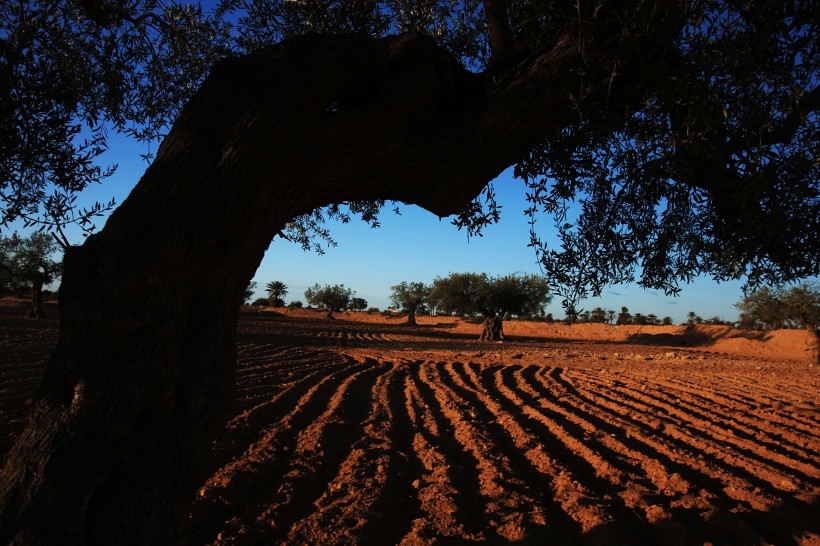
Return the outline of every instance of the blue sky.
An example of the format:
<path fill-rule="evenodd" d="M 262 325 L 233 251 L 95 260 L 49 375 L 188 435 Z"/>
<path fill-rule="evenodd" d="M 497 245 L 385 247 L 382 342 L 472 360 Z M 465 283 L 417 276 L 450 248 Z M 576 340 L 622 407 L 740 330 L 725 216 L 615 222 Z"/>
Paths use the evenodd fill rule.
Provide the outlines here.
<path fill-rule="evenodd" d="M 374 230 L 360 221 L 330 224 L 332 234 L 339 246 L 328 248 L 323 256 L 303 251 L 300 246 L 278 238 L 272 242 L 254 278 L 258 282 L 256 297 L 265 296 L 264 287 L 267 282 L 277 280 L 284 282 L 290 289 L 285 301 L 302 300 L 305 289 L 314 284 L 344 284 L 373 306 L 383 309 L 389 306 L 390 287 L 403 281 L 431 282 L 436 276 L 444 276 L 451 272 L 483 272 L 493 275 L 513 273 L 540 273 L 533 248 L 528 248 L 529 226 L 523 211 L 526 207 L 524 185 L 507 171 L 495 181 L 496 199 L 503 208 L 500 223 L 486 229 L 483 237 L 468 238 L 465 232 L 457 230 L 451 223 L 415 206 L 401 206 L 401 215 L 394 215 L 388 207 L 382 214 L 380 228 Z M 666 296 L 661 292 L 644 290 L 635 285 L 608 287 L 600 299 L 590 299 L 579 304 L 584 310 L 599 306 L 617 311 L 624 305 L 633 313 L 654 314 L 659 317 L 670 316 L 677 323 L 684 322 L 687 312 L 693 311 L 705 318 L 716 316 L 726 320 L 736 320 L 737 311 L 734 305 L 742 296 L 740 281 L 718 284 L 710 279 L 701 278 L 684 287 L 679 297 Z M 134 143 L 116 135 L 111 135 L 111 148 L 103 161 L 120 164 L 116 174 L 101 185 L 87 189 L 80 198 L 85 202 L 106 201 L 113 197 L 121 203 L 139 179 L 147 165 L 138 155 L 150 151 L 146 144 Z M 549 239 L 552 220 L 545 218 L 539 222 L 542 238 Z M 547 309 L 557 318 L 565 316 L 558 297 Z M 69 230 L 71 243 L 79 243 L 82 237 L 76 230 Z"/>

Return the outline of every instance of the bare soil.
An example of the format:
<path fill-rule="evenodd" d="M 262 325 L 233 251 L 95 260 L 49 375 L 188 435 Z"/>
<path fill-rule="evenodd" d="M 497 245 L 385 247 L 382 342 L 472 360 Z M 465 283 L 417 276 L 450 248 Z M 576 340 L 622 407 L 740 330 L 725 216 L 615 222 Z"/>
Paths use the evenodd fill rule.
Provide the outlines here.
<path fill-rule="evenodd" d="M 239 328 L 238 397 L 223 436 L 213 445 L 206 479 L 191 510 L 192 544 L 552 544 L 820 544 L 820 393 L 815 339 L 805 331 L 744 332 L 725 327 L 650 327 L 505 322 L 506 343 L 478 342 L 479 322 L 445 317 L 419 317 L 419 328 L 380 314 L 344 313 L 329 321 L 315 310 L 243 311 Z M 22 302 L 0 301 L 0 454 L 5 454 L 23 425 L 47 357 L 56 342 L 56 321 L 24 319 Z"/>

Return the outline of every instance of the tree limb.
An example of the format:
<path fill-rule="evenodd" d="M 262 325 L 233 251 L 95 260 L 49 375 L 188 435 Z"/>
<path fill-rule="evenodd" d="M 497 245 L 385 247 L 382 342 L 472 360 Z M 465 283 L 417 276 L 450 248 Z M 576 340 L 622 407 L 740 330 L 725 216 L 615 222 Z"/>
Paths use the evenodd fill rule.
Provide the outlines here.
<path fill-rule="evenodd" d="M 512 33 L 509 24 L 507 11 L 506 0 L 484 0 L 485 15 L 489 33 L 489 42 L 491 51 L 490 66 L 491 70 L 496 72 L 508 65 L 513 57 L 513 46 Z"/>

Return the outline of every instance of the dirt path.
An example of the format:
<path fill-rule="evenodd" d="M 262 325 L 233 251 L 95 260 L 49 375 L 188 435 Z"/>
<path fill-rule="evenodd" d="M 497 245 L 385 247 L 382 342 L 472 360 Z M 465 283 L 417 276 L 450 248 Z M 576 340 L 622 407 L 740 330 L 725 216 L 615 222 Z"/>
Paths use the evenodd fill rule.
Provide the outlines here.
<path fill-rule="evenodd" d="M 575 340 L 582 328 L 568 333 L 519 325 L 518 339 L 502 344 L 476 342 L 469 323 L 433 322 L 415 329 L 384 319 L 335 320 L 250 313 L 240 321 L 238 400 L 224 436 L 214 446 L 209 463 L 209 475 L 191 511 L 192 544 L 450 544 L 467 542 L 541 544 L 820 544 L 820 401 L 817 368 L 799 335 L 791 349 L 784 340 L 726 338 L 734 334 L 717 332 L 725 341 L 685 345 L 674 331 L 601 333 L 587 332 L 593 340 Z M 7 320 L 0 341 L 2 452 L 20 427 L 56 325 Z"/>

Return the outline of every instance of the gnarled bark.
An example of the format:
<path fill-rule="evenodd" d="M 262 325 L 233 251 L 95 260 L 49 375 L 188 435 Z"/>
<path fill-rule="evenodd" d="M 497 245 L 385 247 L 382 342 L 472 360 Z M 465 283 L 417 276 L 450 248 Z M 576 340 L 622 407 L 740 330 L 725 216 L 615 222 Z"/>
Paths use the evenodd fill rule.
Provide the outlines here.
<path fill-rule="evenodd" d="M 564 126 L 571 117 L 564 90 L 549 82 L 560 80 L 563 59 L 575 53 L 570 41 L 538 56 L 514 80 L 488 88 L 484 79 L 469 73 L 430 40 L 414 34 L 384 39 L 308 36 L 217 65 L 164 141 L 155 160 L 126 201 L 112 215 L 101 232 L 66 252 L 60 300 L 60 338 L 27 427 L 8 456 L 0 482 L 0 542 L 18 544 L 166 544 L 183 541 L 187 508 L 200 481 L 200 462 L 234 393 L 236 304 L 271 240 L 291 218 L 327 204 L 351 200 L 391 199 L 418 204 L 441 216 L 459 211 L 483 186 L 548 134 Z M 602 100 L 616 101 L 618 87 L 603 81 Z"/>
<path fill-rule="evenodd" d="M 481 340 L 498 341 L 504 341 L 503 326 L 503 320 L 501 316 L 497 315 L 485 317 L 482 332 L 479 339 Z"/>
<path fill-rule="evenodd" d="M 42 278 L 38 278 L 32 281 L 31 306 L 28 316 L 31 318 L 45 318 L 45 313 L 43 307 L 43 302 L 42 293 L 44 282 Z"/>

